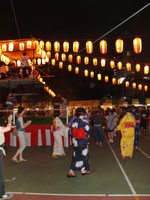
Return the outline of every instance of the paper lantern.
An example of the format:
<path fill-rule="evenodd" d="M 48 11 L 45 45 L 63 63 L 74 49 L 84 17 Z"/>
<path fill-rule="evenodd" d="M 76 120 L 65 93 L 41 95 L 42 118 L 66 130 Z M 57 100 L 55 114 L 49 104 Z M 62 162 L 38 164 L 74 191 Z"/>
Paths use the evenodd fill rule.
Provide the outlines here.
<path fill-rule="evenodd" d="M 84 70 L 84 74 L 86 78 L 88 75 L 88 70 Z"/>
<path fill-rule="evenodd" d="M 89 64 L 89 57 L 84 57 L 84 64 L 87 65 Z"/>
<path fill-rule="evenodd" d="M 98 63 L 97 58 L 93 58 L 93 65 L 96 66 L 97 66 Z"/>
<path fill-rule="evenodd" d="M 73 56 L 74 55 L 70 54 L 68 55 L 68 59 L 70 63 L 73 62 Z"/>
<path fill-rule="evenodd" d="M 33 43 L 33 48 L 36 49 L 38 48 L 38 45 L 39 43 L 36 39 Z"/>
<path fill-rule="evenodd" d="M 65 41 L 64 43 L 63 41 L 63 50 L 66 54 L 69 50 L 69 42 Z"/>
<path fill-rule="evenodd" d="M 127 71 L 131 71 L 131 63 L 126 63 L 126 69 Z"/>
<path fill-rule="evenodd" d="M 42 58 L 42 65 L 45 65 L 46 63 L 45 59 Z"/>
<path fill-rule="evenodd" d="M 100 41 L 100 53 L 102 54 L 106 54 L 107 52 L 107 42 L 105 40 L 101 40 L 103 41 Z"/>
<path fill-rule="evenodd" d="M 136 64 L 135 68 L 136 70 L 136 72 L 140 72 L 141 67 L 140 64 Z"/>
<path fill-rule="evenodd" d="M 81 56 L 77 56 L 76 59 L 77 64 L 81 64 Z"/>
<path fill-rule="evenodd" d="M 118 70 L 122 70 L 122 62 L 120 60 L 117 64 Z"/>
<path fill-rule="evenodd" d="M 128 89 L 129 85 L 129 81 L 126 81 L 125 83 L 125 87 L 127 87 Z"/>
<path fill-rule="evenodd" d="M 75 74 L 79 74 L 79 67 L 75 67 Z"/>
<path fill-rule="evenodd" d="M 106 83 L 108 83 L 109 79 L 108 75 L 107 77 L 106 75 L 105 78 L 104 78 Z"/>
<path fill-rule="evenodd" d="M 42 49 L 42 58 L 46 58 L 46 51 L 43 51 Z"/>
<path fill-rule="evenodd" d="M 101 66 L 104 67 L 105 67 L 106 63 L 106 60 L 105 59 L 101 59 Z"/>
<path fill-rule="evenodd" d="M 142 90 L 142 84 L 138 84 L 138 89 L 141 90 Z"/>
<path fill-rule="evenodd" d="M 19 45 L 19 49 L 20 51 L 24 51 L 25 47 L 25 44 L 22 42 L 20 42 Z"/>
<path fill-rule="evenodd" d="M 123 51 L 123 40 L 121 39 L 117 39 L 115 43 L 116 51 L 118 53 L 122 53 Z"/>
<path fill-rule="evenodd" d="M 62 53 L 61 56 L 61 58 L 63 62 L 66 61 L 66 54 Z"/>
<path fill-rule="evenodd" d="M 93 78 L 94 78 L 94 72 L 92 70 L 90 73 L 90 77 Z"/>
<path fill-rule="evenodd" d="M 136 89 L 136 83 L 134 81 L 132 84 L 132 88 L 135 89 Z"/>
<path fill-rule="evenodd" d="M 97 74 L 97 79 L 100 80 L 101 80 L 101 74 L 99 74 L 101 73 Z"/>
<path fill-rule="evenodd" d="M 57 40 L 55 43 L 54 41 L 54 50 L 55 52 L 59 52 L 60 50 L 60 44 Z"/>
<path fill-rule="evenodd" d="M 78 41 L 74 41 L 73 44 L 73 52 L 77 53 L 79 50 L 79 42 Z"/>
<path fill-rule="evenodd" d="M 47 41 L 45 46 L 46 50 L 47 51 L 51 51 L 51 42 L 49 41 Z"/>
<path fill-rule="evenodd" d="M 21 60 L 17 60 L 17 67 L 20 67 L 21 65 Z"/>
<path fill-rule="evenodd" d="M 118 81 L 118 85 L 122 84 L 121 83 L 121 79 L 119 77 Z"/>
<path fill-rule="evenodd" d="M 115 85 L 116 83 L 116 78 L 112 78 L 112 84 Z"/>
<path fill-rule="evenodd" d="M 148 90 L 148 86 L 146 84 L 144 87 L 144 91 L 147 92 Z"/>
<path fill-rule="evenodd" d="M 9 51 L 13 51 L 14 49 L 14 43 L 10 42 L 12 43 L 9 43 L 8 49 Z"/>
<path fill-rule="evenodd" d="M 59 68 L 62 69 L 63 67 L 63 62 L 61 60 L 59 63 Z"/>
<path fill-rule="evenodd" d="M 86 44 L 86 51 L 88 54 L 92 54 L 93 52 L 93 45 L 92 41 L 87 41 Z"/>
<path fill-rule="evenodd" d="M 49 51 L 47 51 L 46 54 L 49 59 L 51 58 L 51 52 Z"/>
<path fill-rule="evenodd" d="M 59 61 L 59 53 L 55 53 L 55 60 L 58 61 Z"/>
<path fill-rule="evenodd" d="M 112 59 L 110 62 L 110 66 L 112 70 L 113 69 L 115 68 L 115 63 Z"/>
<path fill-rule="evenodd" d="M 142 49 L 142 40 L 139 38 L 135 38 L 133 41 L 133 49 L 136 54 L 137 54 L 141 53 Z"/>
<path fill-rule="evenodd" d="M 56 63 L 55 59 L 53 59 L 55 58 L 51 59 L 51 64 L 54 66 Z"/>
<path fill-rule="evenodd" d="M 44 49 L 44 41 L 40 41 L 40 43 L 39 44 L 41 49 Z"/>
<path fill-rule="evenodd" d="M 35 64 L 36 66 L 36 59 L 34 59 L 32 61 L 34 66 Z"/>
<path fill-rule="evenodd" d="M 4 43 L 2 45 L 2 51 L 5 52 L 7 51 L 7 45 L 8 44 Z"/>
<path fill-rule="evenodd" d="M 27 45 L 26 43 L 27 49 L 31 49 L 32 47 L 32 41 L 27 41 Z"/>
<path fill-rule="evenodd" d="M 41 58 L 38 58 L 37 60 L 37 64 L 40 65 L 41 65 Z"/>
<path fill-rule="evenodd" d="M 69 64 L 68 67 L 68 71 L 71 72 L 72 70 L 72 65 Z"/>
<path fill-rule="evenodd" d="M 144 67 L 144 73 L 145 75 L 149 74 L 149 67 L 150 66 L 146 65 Z"/>

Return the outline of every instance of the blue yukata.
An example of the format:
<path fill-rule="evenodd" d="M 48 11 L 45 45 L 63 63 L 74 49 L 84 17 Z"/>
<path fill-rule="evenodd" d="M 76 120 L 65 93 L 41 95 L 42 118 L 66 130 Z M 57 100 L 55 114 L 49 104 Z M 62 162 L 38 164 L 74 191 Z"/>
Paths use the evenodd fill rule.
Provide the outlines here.
<path fill-rule="evenodd" d="M 134 116 L 136 122 L 135 129 L 135 135 L 134 146 L 137 147 L 139 146 L 139 140 L 140 130 L 140 126 L 139 119 L 140 121 L 139 116 L 139 115 L 138 111 L 134 111 L 136 112 L 133 112 L 133 116 Z"/>
<path fill-rule="evenodd" d="M 89 125 L 87 122 L 80 118 L 75 118 L 73 122 L 71 128 L 71 135 L 73 146 L 73 153 L 71 165 L 70 169 L 74 171 L 79 171 L 83 172 L 86 171 L 84 170 L 89 171 L 89 151 L 88 147 L 89 141 L 89 129 L 90 131 Z"/>

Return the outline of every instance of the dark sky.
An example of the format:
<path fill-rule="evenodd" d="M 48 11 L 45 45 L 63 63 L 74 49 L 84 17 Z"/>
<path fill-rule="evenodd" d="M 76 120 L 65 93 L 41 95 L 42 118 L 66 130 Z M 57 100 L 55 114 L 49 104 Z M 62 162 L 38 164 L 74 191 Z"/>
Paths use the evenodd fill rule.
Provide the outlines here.
<path fill-rule="evenodd" d="M 40 39 L 53 41 L 57 40 L 61 41 L 68 40 L 72 41 L 76 40 L 83 41 L 91 40 L 94 41 L 140 9 L 145 5 L 150 2 L 149 0 L 128 0 L 124 1 L 120 0 L 71 0 L 67 1 L 63 0 L 58 1 L 54 0 L 12 0 L 21 37 L 22 38 L 28 38 L 32 36 Z M 104 38 L 109 39 L 107 40 L 114 42 L 114 39 L 118 37 L 124 37 L 126 40 L 131 39 L 135 36 L 140 36 L 143 41 L 143 51 L 139 58 L 140 62 L 146 63 L 150 63 L 150 6 L 149 6 L 127 22 Z M 11 0 L 1 0 L 0 13 L 0 40 L 15 39 L 19 38 L 13 13 L 11 2 Z M 98 83 L 93 81 L 97 89 L 91 89 L 91 81 L 86 83 L 86 87 L 82 93 L 75 94 L 86 99 L 91 90 L 91 96 L 96 99 L 99 89 L 96 84 Z M 52 85 L 58 85 L 60 91 L 59 83 L 55 78 L 54 84 L 52 80 Z M 108 93 L 108 88 L 102 90 Z M 72 85 L 71 81 L 67 86 Z M 61 76 L 58 72 L 59 78 Z M 81 84 L 80 82 L 80 87 L 82 90 Z M 74 88 L 73 91 L 77 91 Z"/>

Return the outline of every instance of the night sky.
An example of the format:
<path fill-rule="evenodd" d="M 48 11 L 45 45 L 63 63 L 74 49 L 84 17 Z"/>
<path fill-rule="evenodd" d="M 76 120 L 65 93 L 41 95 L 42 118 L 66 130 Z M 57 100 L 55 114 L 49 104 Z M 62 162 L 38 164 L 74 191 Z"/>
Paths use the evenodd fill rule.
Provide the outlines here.
<path fill-rule="evenodd" d="M 62 41 L 66 40 L 71 41 L 78 40 L 82 42 L 89 40 L 94 41 L 140 9 L 150 1 L 144 0 L 131 0 L 123 1 L 119 0 L 115 1 L 107 0 L 104 1 L 100 0 L 72 0 L 68 1 L 40 0 L 12 0 L 15 12 L 21 38 L 25 38 L 34 37 L 43 40 L 57 41 Z M 65 93 L 64 95 L 70 98 L 84 99 L 91 98 L 95 99 L 100 98 L 105 94 L 109 95 L 111 89 L 102 85 L 102 87 L 99 86 L 96 80 L 85 80 L 80 77 L 75 77 L 72 75 L 65 74 L 65 72 L 61 73 L 57 70 L 53 72 L 56 77 L 48 81 L 56 90 L 56 92 Z M 143 43 L 143 51 L 139 57 L 135 56 L 133 57 L 143 63 L 150 63 L 150 21 L 150 6 L 149 6 L 120 27 L 105 37 L 108 40 L 113 43 L 116 38 L 121 37 L 130 42 L 135 36 L 141 36 Z M 0 40 L 15 39 L 19 38 L 13 13 L 12 5 L 10 0 L 1 0 L 0 13 Z M 72 82 L 76 82 L 76 84 Z"/>

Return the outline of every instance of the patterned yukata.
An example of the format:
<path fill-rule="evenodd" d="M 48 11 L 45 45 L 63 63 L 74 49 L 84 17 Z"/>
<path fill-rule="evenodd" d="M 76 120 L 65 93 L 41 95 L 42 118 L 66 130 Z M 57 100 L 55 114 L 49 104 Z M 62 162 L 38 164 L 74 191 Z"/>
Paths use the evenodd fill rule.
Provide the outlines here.
<path fill-rule="evenodd" d="M 79 171 L 83 172 L 86 171 L 84 170 L 89 171 L 89 152 L 88 148 L 89 140 L 89 130 L 90 130 L 88 122 L 80 118 L 76 118 L 73 122 L 72 124 L 71 131 L 71 135 L 73 146 L 73 153 L 71 165 L 70 169 L 74 171 Z"/>
<path fill-rule="evenodd" d="M 128 157 L 132 158 L 133 154 L 134 143 L 135 133 L 135 128 L 134 130 L 135 123 L 135 119 L 131 113 L 127 112 L 127 114 L 123 116 L 123 117 L 120 121 L 119 126 L 118 124 L 117 130 L 120 130 L 121 132 L 121 139 L 120 143 L 121 151 L 121 155 L 123 158 Z"/>

